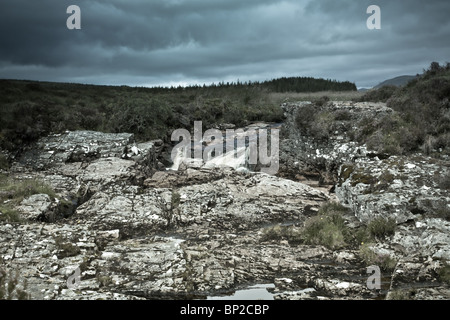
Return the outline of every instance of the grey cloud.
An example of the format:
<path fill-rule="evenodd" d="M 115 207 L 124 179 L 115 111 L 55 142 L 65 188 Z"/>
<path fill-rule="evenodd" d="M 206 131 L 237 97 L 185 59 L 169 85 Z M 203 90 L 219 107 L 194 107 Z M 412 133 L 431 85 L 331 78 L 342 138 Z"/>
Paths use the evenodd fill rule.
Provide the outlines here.
<path fill-rule="evenodd" d="M 432 61 L 448 61 L 450 26 L 447 16 L 450 6 L 449 1 L 433 0 L 425 2 L 414 0 L 405 2 L 382 0 L 375 1 L 382 8 L 382 30 L 371 31 L 366 28 L 366 9 L 374 1 L 332 0 L 288 0 L 284 1 L 266 0 L 149 0 L 115 0 L 105 1 L 43 0 L 39 1 L 5 0 L 0 4 L 1 47 L 0 52 L 0 78 L 24 78 L 40 80 L 139 85 L 154 85 L 172 83 L 205 83 L 232 80 L 263 80 L 281 76 L 312 76 L 354 81 L 360 86 L 371 86 L 388 77 L 419 72 Z M 82 12 L 82 30 L 67 30 L 65 23 L 68 16 L 65 11 L 70 4 L 80 5 Z"/>

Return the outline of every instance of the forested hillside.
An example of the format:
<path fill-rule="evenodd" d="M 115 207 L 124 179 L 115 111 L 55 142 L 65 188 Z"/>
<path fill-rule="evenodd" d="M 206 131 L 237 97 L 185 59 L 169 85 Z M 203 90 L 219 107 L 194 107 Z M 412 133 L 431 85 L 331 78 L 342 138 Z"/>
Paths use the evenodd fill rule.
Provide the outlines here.
<path fill-rule="evenodd" d="M 270 93 L 280 91 L 314 91 L 356 90 L 355 85 L 328 80 L 308 78 L 283 78 L 277 80 L 258 82 L 219 83 L 210 85 L 166 88 L 158 87 L 151 88 L 120 86 L 103 86 L 11 80 L 0 80 L 0 147 L 9 150 L 14 151 L 44 135 L 63 132 L 67 130 L 93 130 L 105 132 L 125 132 L 134 133 L 137 138 L 144 140 L 157 138 L 168 139 L 174 128 L 192 128 L 194 120 L 201 120 L 205 129 L 225 123 L 231 123 L 239 127 L 253 121 L 281 122 L 284 116 L 278 105 L 268 98 Z"/>

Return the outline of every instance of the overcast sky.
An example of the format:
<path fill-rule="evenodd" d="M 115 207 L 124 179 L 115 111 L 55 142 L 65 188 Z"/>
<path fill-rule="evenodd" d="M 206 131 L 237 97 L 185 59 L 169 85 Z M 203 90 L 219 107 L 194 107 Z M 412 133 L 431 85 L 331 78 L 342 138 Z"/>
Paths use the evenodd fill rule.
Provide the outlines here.
<path fill-rule="evenodd" d="M 371 87 L 388 78 L 419 73 L 433 61 L 442 63 L 450 61 L 450 0 L 408 0 L 404 1 L 382 0 L 178 0 L 28 0 L 0 0 L 0 78 L 116 85 L 142 86 L 199 84 L 226 81 L 266 80 L 284 76 L 311 76 L 355 82 L 358 87 Z M 68 5 L 78 5 L 81 10 L 81 30 L 69 30 L 66 26 Z M 369 30 L 365 23 L 370 16 L 366 11 L 371 3 L 381 7 L 381 30 Z"/>

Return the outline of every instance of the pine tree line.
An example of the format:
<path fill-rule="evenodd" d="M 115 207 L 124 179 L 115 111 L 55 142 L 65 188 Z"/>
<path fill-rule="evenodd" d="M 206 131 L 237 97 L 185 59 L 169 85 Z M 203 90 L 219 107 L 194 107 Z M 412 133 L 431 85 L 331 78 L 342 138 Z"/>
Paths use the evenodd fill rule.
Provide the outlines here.
<path fill-rule="evenodd" d="M 239 79 L 235 82 L 225 82 L 213 83 L 209 85 L 204 84 L 202 85 L 190 85 L 185 87 L 181 86 L 175 87 L 153 87 L 149 89 L 157 92 L 178 91 L 183 91 L 204 89 L 227 88 L 256 88 L 272 92 L 309 92 L 332 91 L 356 91 L 357 89 L 356 85 L 348 81 L 342 82 L 335 80 L 307 77 L 283 77 L 277 79 L 262 81 L 264 82 L 256 81 L 249 81 L 241 82 Z"/>

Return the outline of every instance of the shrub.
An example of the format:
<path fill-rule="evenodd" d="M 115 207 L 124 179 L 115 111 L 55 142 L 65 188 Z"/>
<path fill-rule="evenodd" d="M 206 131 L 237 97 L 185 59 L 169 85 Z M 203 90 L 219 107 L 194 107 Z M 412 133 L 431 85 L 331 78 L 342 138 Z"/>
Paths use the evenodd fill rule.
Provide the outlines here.
<path fill-rule="evenodd" d="M 15 200 L 20 201 L 25 198 L 35 194 L 46 194 L 53 198 L 57 197 L 55 191 L 48 185 L 41 181 L 37 179 L 32 179 L 19 181 L 15 181 L 11 179 L 7 179 L 5 184 L 0 189 L 1 190 L 8 193 L 8 198 L 13 199 L 17 199 Z"/>
<path fill-rule="evenodd" d="M 22 220 L 19 213 L 15 208 L 23 199 L 35 194 L 46 194 L 53 198 L 57 197 L 53 188 L 38 179 L 32 179 L 20 181 L 16 181 L 5 175 L 0 175 L 0 220 L 11 222 L 21 222 Z"/>
<path fill-rule="evenodd" d="M 430 136 L 439 140 L 441 136 L 448 134 L 448 97 L 450 93 L 450 69 L 446 66 L 440 66 L 436 63 L 432 63 L 429 69 L 424 72 L 417 80 L 412 82 L 407 86 L 396 91 L 387 102 L 387 105 L 398 112 L 407 125 L 407 130 L 406 135 L 401 133 L 398 137 L 403 138 L 402 145 L 405 145 L 405 152 L 416 151 L 422 146 L 425 152 L 429 152 L 429 148 L 433 148 L 431 141 L 428 140 Z M 441 148 L 448 148 L 448 146 L 438 147 Z M 423 147 L 424 142 L 426 143 Z"/>
<path fill-rule="evenodd" d="M 398 87 L 394 86 L 384 86 L 382 87 L 377 89 L 373 89 L 366 92 L 362 97 L 357 100 L 361 101 L 380 102 L 387 102 L 390 97 L 398 90 Z"/>
<path fill-rule="evenodd" d="M 367 144 L 368 148 L 380 153 L 397 154 L 408 154 L 419 151 L 429 154 L 434 150 L 448 154 L 450 146 L 449 132 L 450 128 L 449 122 L 450 116 L 449 109 L 450 103 L 448 99 L 450 95 L 450 71 L 449 66 L 439 66 L 435 63 L 422 75 L 404 87 L 399 88 L 393 87 L 383 87 L 377 90 L 372 90 L 363 95 L 359 101 L 379 101 L 386 102 L 388 106 L 395 111 L 379 119 L 361 119 L 351 134 L 358 142 Z"/>
<path fill-rule="evenodd" d="M 26 300 L 30 299 L 30 295 L 26 292 L 27 288 L 27 281 L 20 281 L 19 276 L 19 271 L 12 272 L 8 271 L 5 267 L 2 266 L 3 262 L 0 257 L 0 300 L 11 300 L 15 299 L 20 300 Z"/>
<path fill-rule="evenodd" d="M 311 123 L 310 124 L 310 131 L 309 133 L 315 138 L 321 140 L 329 138 L 329 137 L 333 130 L 332 131 L 333 125 L 335 120 L 333 114 L 329 112 L 324 111 L 317 114 L 315 120 Z"/>
<path fill-rule="evenodd" d="M 327 202 L 320 207 L 318 213 L 320 215 L 331 215 L 344 214 L 348 213 L 350 209 L 336 202 Z"/>
<path fill-rule="evenodd" d="M 300 108 L 298 110 L 295 118 L 295 122 L 297 127 L 301 132 L 305 134 L 308 133 L 310 127 L 313 122 L 315 121 L 318 110 L 314 105 L 307 105 Z"/>
<path fill-rule="evenodd" d="M 248 121 L 281 122 L 284 117 L 283 110 L 270 97 L 269 92 L 256 86 L 239 85 L 179 88 L 141 88 L 97 86 L 55 83 L 51 84 L 45 83 L 34 84 L 27 81 L 11 81 L 3 80 L 0 89 L 0 99 L 2 103 L 0 110 L 0 145 L 3 149 L 16 151 L 22 146 L 50 133 L 60 133 L 66 130 L 94 130 L 106 132 L 125 132 L 134 133 L 137 140 L 144 141 L 156 138 L 170 140 L 170 135 L 174 128 L 185 128 L 190 130 L 194 120 L 202 120 L 206 130 L 218 123 L 233 123 L 237 126 L 246 125 Z M 39 87 L 39 90 L 29 88 Z"/>
<path fill-rule="evenodd" d="M 172 191 L 171 200 L 171 210 L 173 211 L 177 209 L 179 207 L 181 199 L 181 195 L 176 191 Z"/>
<path fill-rule="evenodd" d="M 445 283 L 450 284 L 450 265 L 446 264 L 438 270 L 438 274 L 439 278 L 440 281 Z"/>
<path fill-rule="evenodd" d="M 367 266 L 376 265 L 381 269 L 385 271 L 393 271 L 397 263 L 396 259 L 391 258 L 389 254 L 380 254 L 375 252 L 370 248 L 370 244 L 362 244 L 359 251 L 359 255 L 361 259 L 365 264 Z"/>
<path fill-rule="evenodd" d="M 303 232 L 304 241 L 306 244 L 317 245 L 323 245 L 331 249 L 339 248 L 345 246 L 345 241 L 342 229 L 338 225 L 334 224 L 331 217 L 316 216 L 308 220 L 305 224 Z"/>
<path fill-rule="evenodd" d="M 335 117 L 333 113 L 328 111 L 322 110 L 318 107 L 314 105 L 306 105 L 299 109 L 295 118 L 295 122 L 298 129 L 304 134 L 310 135 L 314 138 L 321 140 L 328 138 L 333 130 L 333 127 L 335 123 Z"/>
<path fill-rule="evenodd" d="M 327 96 L 323 96 L 321 97 L 315 101 L 315 104 L 320 107 L 324 106 L 326 104 L 330 101 L 330 98 Z"/>
<path fill-rule="evenodd" d="M 337 110 L 334 115 L 334 119 L 337 121 L 348 121 L 352 119 L 352 113 L 347 110 Z"/>
<path fill-rule="evenodd" d="M 367 229 L 370 235 L 376 238 L 383 238 L 388 237 L 394 235 L 396 227 L 396 222 L 394 219 L 390 218 L 387 219 L 382 217 L 378 217 L 369 222 L 367 226 Z"/>
<path fill-rule="evenodd" d="M 386 300 L 411 300 L 414 295 L 415 295 L 415 291 L 413 289 L 409 290 L 397 289 L 399 290 L 394 290 L 389 292 L 387 295 Z"/>
<path fill-rule="evenodd" d="M 4 221 L 8 223 L 12 223 L 21 222 L 22 220 L 18 211 L 6 205 L 0 205 L 0 221 Z"/>
<path fill-rule="evenodd" d="M 73 244 L 70 240 L 65 238 L 61 236 L 57 236 L 54 240 L 55 240 L 55 245 L 58 250 L 57 255 L 58 259 L 75 256 L 79 254 L 81 252 L 79 247 Z"/>
<path fill-rule="evenodd" d="M 0 170 L 8 170 L 10 166 L 8 161 L 6 157 L 2 154 L 0 152 Z"/>
<path fill-rule="evenodd" d="M 302 243 L 303 239 L 302 237 L 302 233 L 300 229 L 294 226 L 289 226 L 275 225 L 277 226 L 272 226 L 264 229 L 261 236 L 260 240 L 261 242 L 276 240 L 274 241 L 287 240 L 291 244 L 297 244 Z"/>
<path fill-rule="evenodd" d="M 342 215 L 348 213 L 349 209 L 337 203 L 329 202 L 320 207 L 319 210 L 318 215 L 307 220 L 302 231 L 302 236 L 305 244 L 323 245 L 329 248 L 334 249 L 346 246 L 349 238 L 349 231 L 345 224 L 345 221 Z"/>
<path fill-rule="evenodd" d="M 438 187 L 443 190 L 450 190 L 450 171 L 448 171 L 448 172 L 442 175 L 438 178 Z"/>

